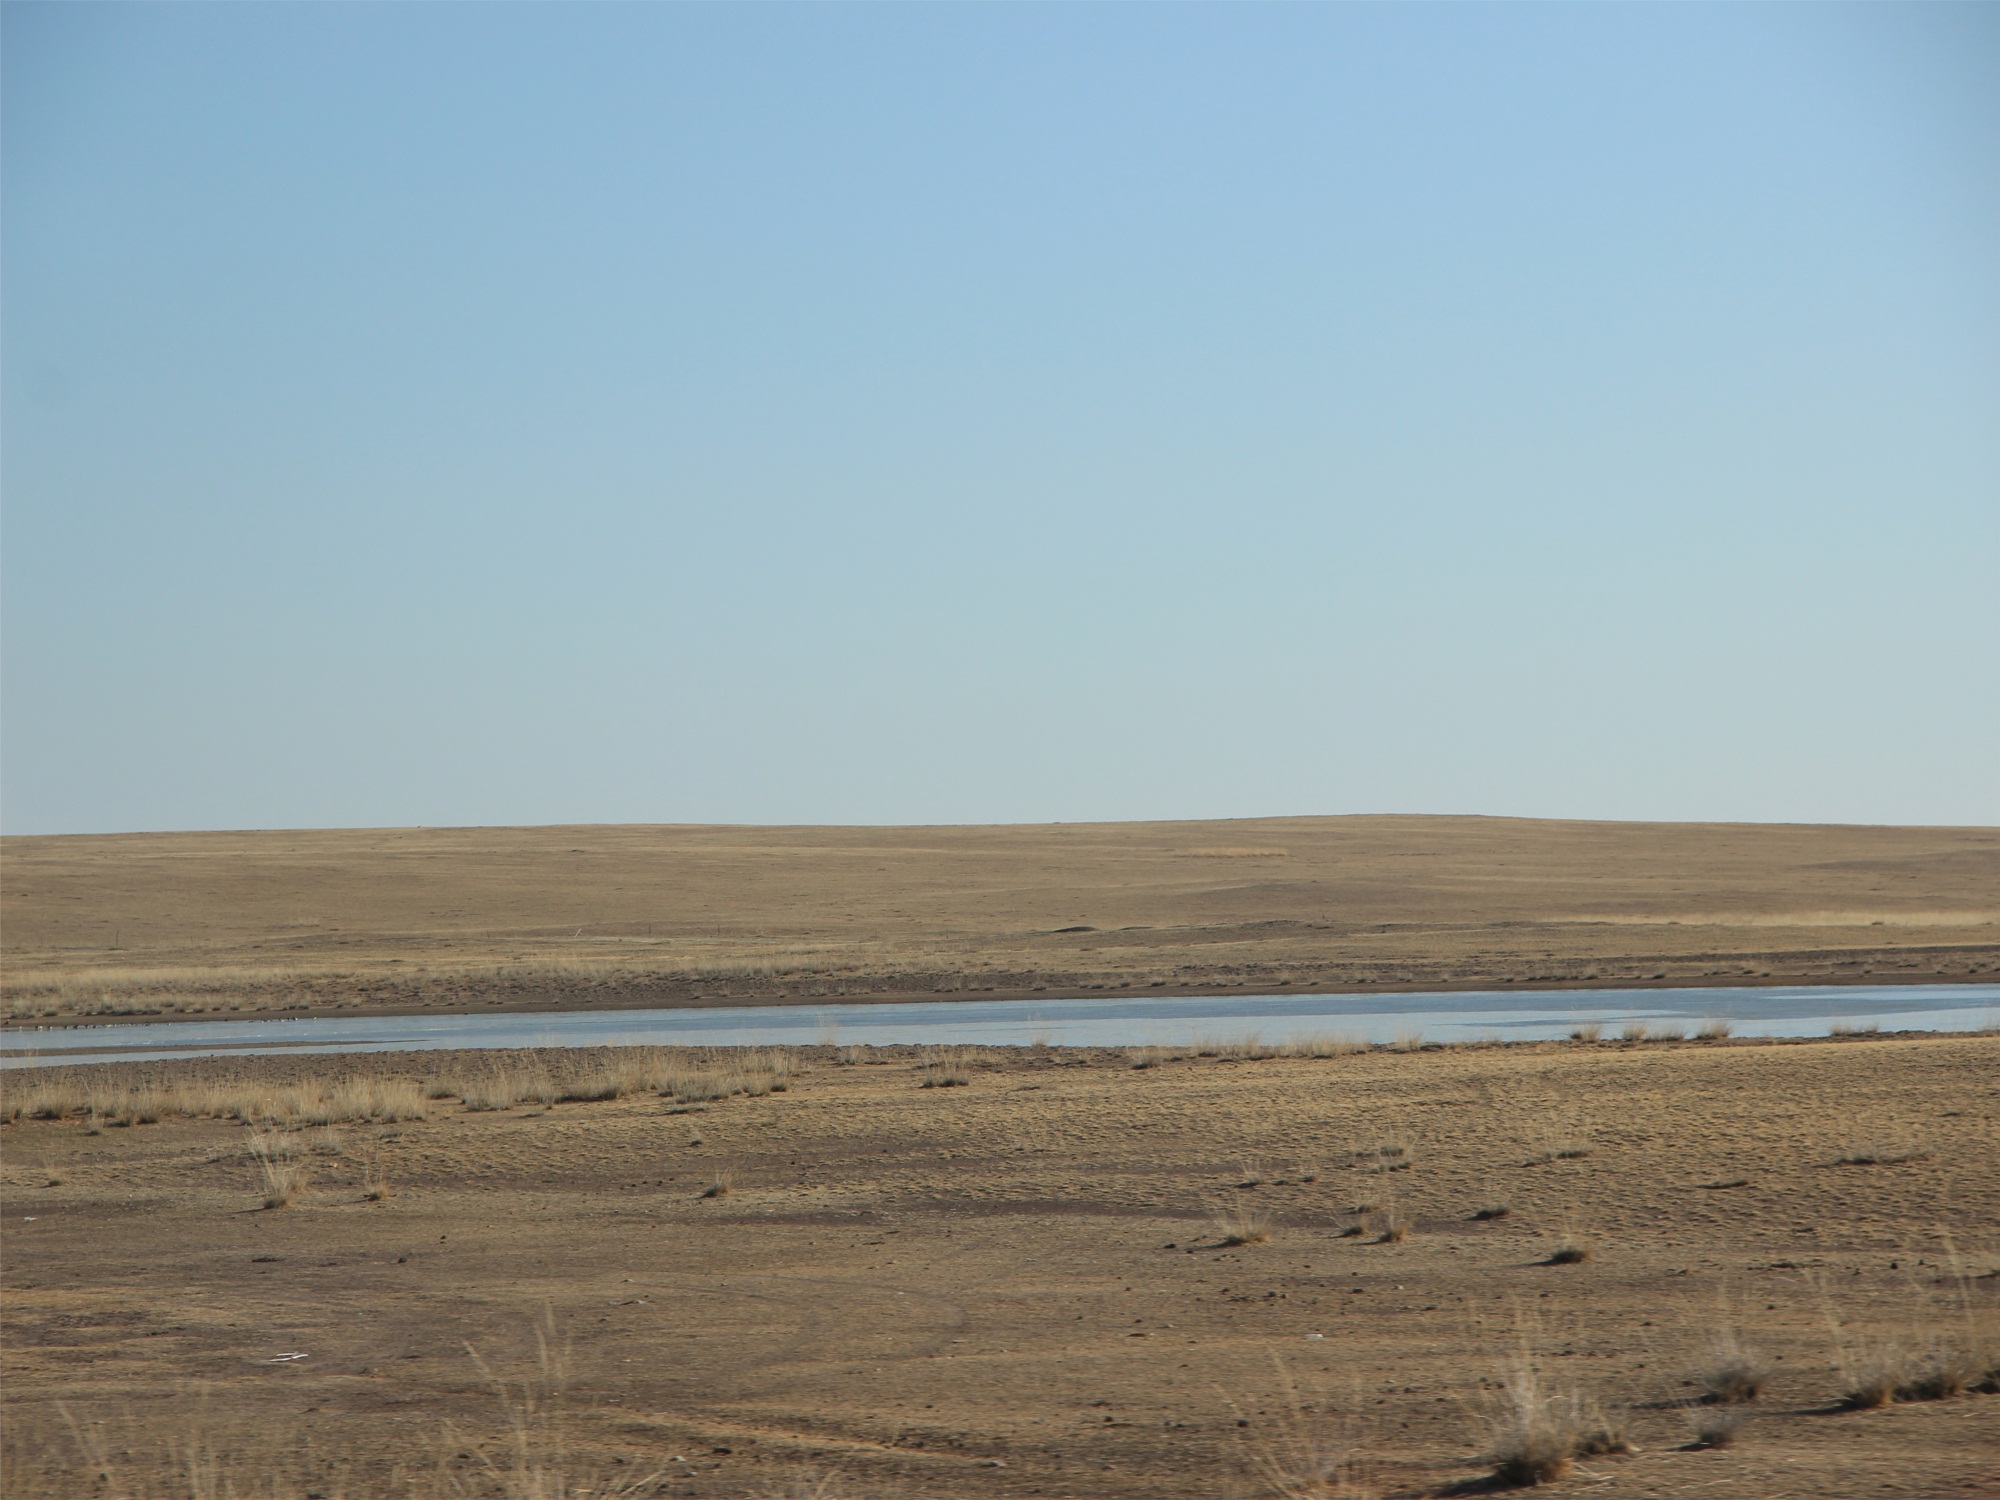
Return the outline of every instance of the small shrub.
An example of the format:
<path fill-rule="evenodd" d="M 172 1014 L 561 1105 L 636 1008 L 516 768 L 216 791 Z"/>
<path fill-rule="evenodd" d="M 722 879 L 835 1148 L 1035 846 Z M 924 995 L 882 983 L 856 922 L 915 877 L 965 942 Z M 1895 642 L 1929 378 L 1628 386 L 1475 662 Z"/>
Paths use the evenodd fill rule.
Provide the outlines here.
<path fill-rule="evenodd" d="M 1508 1217 L 1511 1211 L 1509 1206 L 1504 1204 L 1491 1204 L 1478 1209 L 1470 1216 L 1476 1221 L 1491 1221 Z"/>
<path fill-rule="evenodd" d="M 1633 1451 L 1631 1443 L 1621 1426 L 1599 1413 L 1580 1425 L 1573 1452 L 1580 1457 L 1629 1454 Z"/>
<path fill-rule="evenodd" d="M 1567 1236 L 1546 1259 L 1544 1265 L 1571 1265 L 1584 1263 L 1591 1259 L 1594 1250 L 1588 1242 Z"/>
<path fill-rule="evenodd" d="M 703 1189 L 700 1195 L 701 1199 L 718 1199 L 729 1194 L 733 1187 L 733 1176 L 726 1171 L 717 1173 L 708 1186 Z"/>

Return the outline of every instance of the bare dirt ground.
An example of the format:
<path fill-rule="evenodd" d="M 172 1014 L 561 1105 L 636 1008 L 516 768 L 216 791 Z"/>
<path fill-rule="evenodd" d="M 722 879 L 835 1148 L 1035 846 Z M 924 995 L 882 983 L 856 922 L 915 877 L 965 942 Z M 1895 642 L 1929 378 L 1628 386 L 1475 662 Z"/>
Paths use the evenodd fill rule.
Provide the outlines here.
<path fill-rule="evenodd" d="M 658 1093 L 479 1112 L 433 1098 L 421 1119 L 296 1130 L 166 1115 L 154 1125 L 17 1118 L 4 1125 L 6 1486 L 8 1494 L 237 1494 L 802 1495 L 832 1474 L 845 1497 L 1334 1495 L 1342 1490 L 1280 1487 L 1302 1432 L 1385 1496 L 1456 1494 L 1485 1474 L 1481 1409 L 1524 1352 L 1552 1393 L 1573 1392 L 1633 1451 L 1584 1457 L 1563 1487 L 1604 1497 L 2000 1496 L 2000 1396 L 1970 1394 L 1845 1411 L 1838 1399 L 1871 1360 L 1908 1372 L 1942 1350 L 1993 1362 L 2000 1316 L 2000 1036 L 1757 1043 L 1539 1044 L 1255 1060 L 1192 1056 L 1137 1070 L 1123 1054 L 1045 1050 L 961 1063 L 968 1085 L 926 1088 L 919 1056 L 884 1052 L 847 1065 L 815 1048 L 785 1091 L 688 1104 Z M 74 1070 L 101 1084 L 364 1075 L 462 1081 L 494 1058 L 409 1054 L 212 1061 Z M 1697 1447 L 1696 1374 L 1718 1329 L 1763 1354 L 1770 1380 L 1728 1448 Z M 251 1140 L 287 1136 L 312 1174 L 289 1207 L 266 1209 Z M 533 1348 L 545 1315 L 570 1361 L 559 1401 Z M 1269 1215 L 1269 1240 L 1227 1247 L 1217 1225 L 1232 1212 Z M 1581 1264 L 1548 1263 L 1563 1244 L 1589 1248 Z"/>
<path fill-rule="evenodd" d="M 960 994 L 1058 996 L 1150 987 L 1168 991 L 1475 987 L 1502 984 L 1756 983 L 1957 980 L 2000 972 L 2000 829 L 1594 823 L 1448 817 L 1342 817 L 1136 824 L 937 828 L 590 827 L 232 833 L 16 838 L 0 842 L 0 896 L 6 916 L 8 1018 L 688 1004 Z"/>

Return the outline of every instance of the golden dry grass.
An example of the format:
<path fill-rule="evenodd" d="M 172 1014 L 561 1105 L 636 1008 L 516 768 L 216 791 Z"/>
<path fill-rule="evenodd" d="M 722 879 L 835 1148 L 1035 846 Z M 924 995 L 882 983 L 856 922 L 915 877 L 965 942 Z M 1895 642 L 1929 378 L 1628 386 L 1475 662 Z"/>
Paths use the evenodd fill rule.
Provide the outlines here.
<path fill-rule="evenodd" d="M 544 1071 L 556 1091 L 631 1061 L 657 1084 L 503 1111 L 429 1097 L 423 1120 L 303 1123 L 336 1083 L 468 1077 L 487 1061 L 460 1055 L 228 1059 L 73 1070 L 83 1093 L 241 1096 L 306 1106 L 283 1116 L 163 1113 L 160 1124 L 87 1136 L 77 1113 L 0 1124 L 10 1263 L 1 1347 L 8 1495 L 74 1494 L 81 1451 L 56 1402 L 104 1449 L 129 1493 L 181 1495 L 195 1466 L 245 1496 L 507 1495 L 544 1481 L 579 1496 L 662 1467 L 667 1493 L 731 1500 L 837 1472 L 852 1500 L 1014 1493 L 1163 1500 L 1275 1494 L 1433 1496 L 1513 1462 L 1577 1465 L 1606 1500 L 1740 1493 L 1778 1500 L 1881 1491 L 1915 1473 L 1943 1494 L 1989 1489 L 2000 1400 L 1975 1394 L 2000 1310 L 2000 1125 L 1987 1102 L 2000 1038 L 1581 1048 L 1566 1043 L 1130 1068 L 1123 1053 L 1025 1049 L 972 1062 L 976 1086 L 942 1095 L 913 1087 L 922 1052 L 887 1048 L 848 1068 L 827 1047 L 787 1056 L 787 1089 L 688 1101 L 666 1077 L 769 1074 L 778 1058 L 738 1053 L 528 1055 L 490 1061 Z M 1754 1430 L 1725 1452 L 1689 1446 L 1690 1404 L 1717 1322 L 1768 1362 Z M 564 1375 L 561 1430 L 516 1462 L 521 1383 L 541 1380 L 533 1327 L 549 1308 Z M 1863 1168 L 1835 1165 L 1826 1138 L 1844 1128 L 1886 1139 L 1923 1129 L 1929 1154 Z M 1530 1166 L 1543 1122 L 1563 1112 L 1593 1122 L 1590 1156 Z M 1832 1410 L 1870 1354 L 1892 1355 L 1886 1406 L 1863 1414 Z M 261 1212 L 260 1157 L 313 1173 L 283 1211 Z M 1284 1224 L 1262 1244 L 1210 1232 L 1215 1202 Z M 1564 1272 L 1539 1267 L 1551 1239 L 1587 1219 L 1596 1253 Z M 1400 1240 L 1339 1237 L 1349 1204 L 1405 1223 Z M 1721 1199 L 1701 1187 L 1740 1160 L 1759 1163 L 1753 1182 Z M 1311 1392 L 1303 1431 L 1275 1353 Z M 1535 1376 L 1510 1388 L 1506 1353 L 1518 1347 Z M 469 1366 L 467 1341 L 513 1395 Z M 1473 1219 L 1504 1188 L 1508 1216 Z"/>
<path fill-rule="evenodd" d="M 306 1012 L 476 1004 L 701 1003 L 782 998 L 1412 986 L 1957 978 L 2000 972 L 2000 831 L 1983 829 L 1623 824 L 1468 818 L 1362 817 L 989 828 L 625 827 L 329 831 L 12 838 L 0 841 L 0 899 L 7 909 L 9 962 L 0 997 L 5 1017 Z M 1235 858 L 1188 851 L 1238 848 L 1262 852 Z"/>

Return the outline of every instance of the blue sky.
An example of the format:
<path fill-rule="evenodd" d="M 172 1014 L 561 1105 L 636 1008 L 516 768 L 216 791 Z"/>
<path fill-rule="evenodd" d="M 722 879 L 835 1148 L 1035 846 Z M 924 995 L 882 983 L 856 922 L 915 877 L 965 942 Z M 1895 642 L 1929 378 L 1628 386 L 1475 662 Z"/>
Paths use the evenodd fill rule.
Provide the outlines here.
<path fill-rule="evenodd" d="M 581 821 L 982 822 L 1400 811 L 1623 818 L 2000 823 L 2000 6 L 63 6 L 14 4 L 4 14 L 4 677 L 0 679 L 0 815 L 8 832 Z"/>

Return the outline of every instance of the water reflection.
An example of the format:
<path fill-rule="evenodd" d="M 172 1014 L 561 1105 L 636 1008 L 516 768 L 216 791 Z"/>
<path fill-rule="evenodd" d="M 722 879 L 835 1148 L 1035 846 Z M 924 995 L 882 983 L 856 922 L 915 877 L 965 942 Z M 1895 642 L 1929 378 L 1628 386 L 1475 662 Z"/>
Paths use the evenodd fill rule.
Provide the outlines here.
<path fill-rule="evenodd" d="M 1371 1042 L 1553 1039 L 1592 1023 L 1613 1037 L 1627 1027 L 1694 1032 L 1709 1021 L 1726 1022 L 1736 1036 L 1822 1036 L 1837 1027 L 1959 1032 L 2000 1024 L 2000 983 L 1914 986 L 1827 986 L 1315 995 L 1170 997 L 1141 995 L 1050 1001 L 926 1001 L 871 1004 L 809 1004 L 705 1009 L 584 1011 L 269 1021 L 207 1020 L 5 1031 L 0 1066 L 144 1060 L 235 1053 L 329 1052 L 651 1044 L 672 1045 L 936 1044 L 1126 1046 L 1246 1037 L 1277 1043 L 1318 1034 Z"/>

